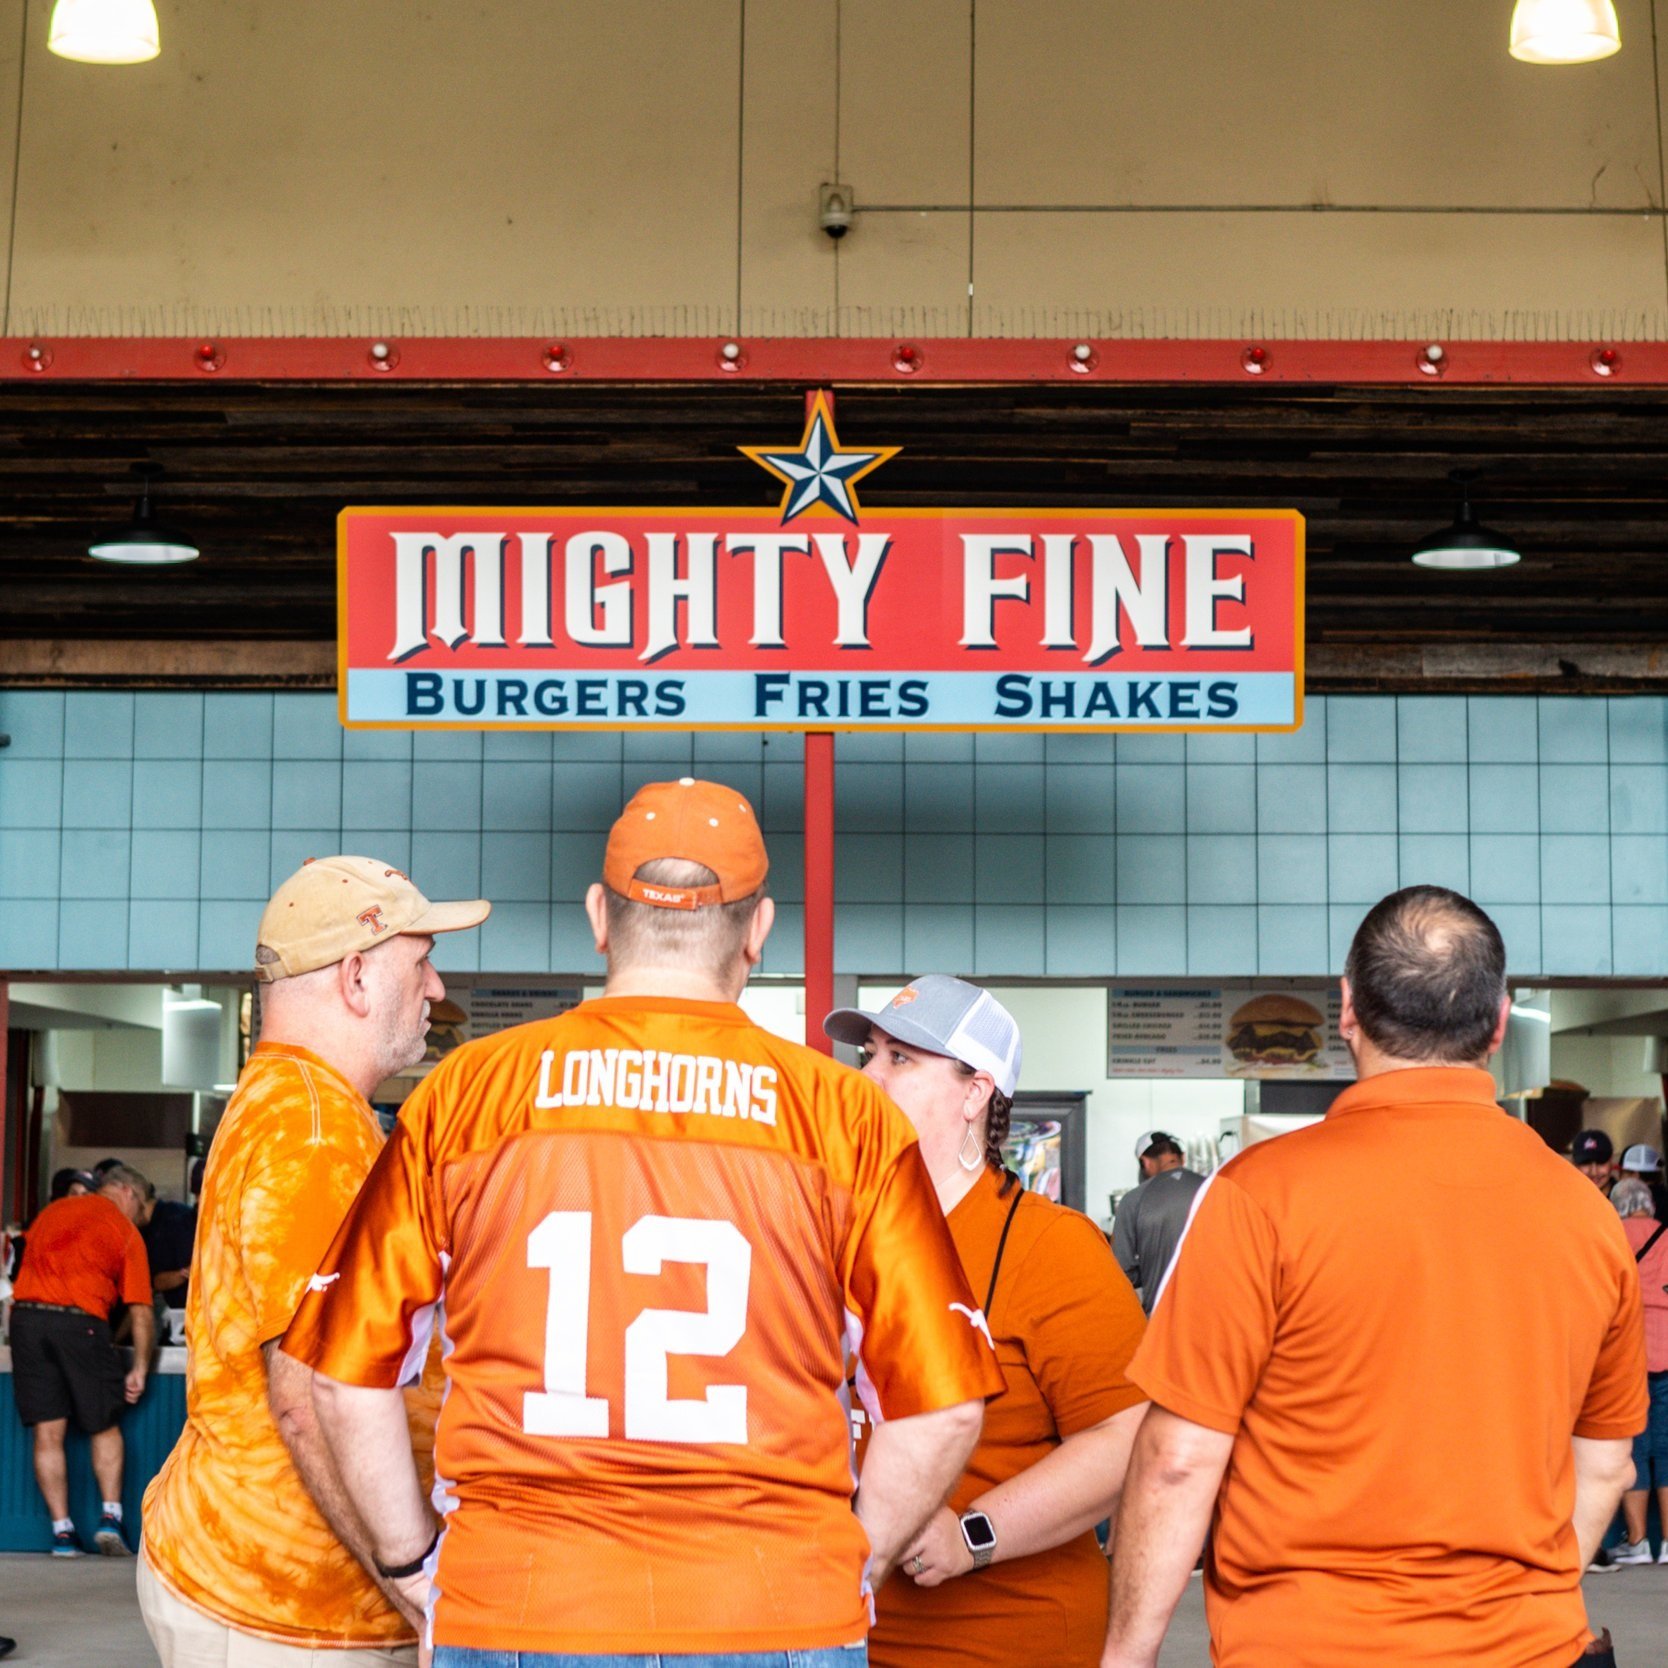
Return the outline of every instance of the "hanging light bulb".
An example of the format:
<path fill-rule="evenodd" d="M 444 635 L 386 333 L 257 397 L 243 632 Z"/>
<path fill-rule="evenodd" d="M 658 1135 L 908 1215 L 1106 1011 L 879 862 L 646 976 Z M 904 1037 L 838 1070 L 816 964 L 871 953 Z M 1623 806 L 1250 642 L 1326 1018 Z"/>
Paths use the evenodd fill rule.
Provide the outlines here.
<path fill-rule="evenodd" d="M 54 54 L 76 61 L 101 64 L 136 64 L 156 58 L 160 51 L 159 26 L 153 0 L 56 0 L 49 26 L 48 47 Z"/>
<path fill-rule="evenodd" d="M 1506 537 L 1478 523 L 1470 504 L 1469 483 L 1476 472 L 1456 469 L 1449 474 L 1460 488 L 1461 496 L 1459 510 L 1452 525 L 1420 540 L 1411 557 L 1413 563 L 1422 567 L 1451 570 L 1497 569 L 1513 565 L 1521 560 L 1521 554 Z"/>
<path fill-rule="evenodd" d="M 1527 63 L 1554 65 L 1585 63 L 1608 57 L 1620 50 L 1619 26 L 1613 0 L 1516 0 L 1510 31 L 1511 56 Z"/>
<path fill-rule="evenodd" d="M 95 540 L 88 548 L 88 554 L 100 560 L 127 565 L 172 565 L 196 559 L 200 553 L 198 547 L 187 539 L 158 525 L 153 518 L 150 499 L 151 480 L 162 473 L 159 466 L 145 463 L 133 466 L 141 481 L 141 491 L 132 522 L 123 529 Z"/>

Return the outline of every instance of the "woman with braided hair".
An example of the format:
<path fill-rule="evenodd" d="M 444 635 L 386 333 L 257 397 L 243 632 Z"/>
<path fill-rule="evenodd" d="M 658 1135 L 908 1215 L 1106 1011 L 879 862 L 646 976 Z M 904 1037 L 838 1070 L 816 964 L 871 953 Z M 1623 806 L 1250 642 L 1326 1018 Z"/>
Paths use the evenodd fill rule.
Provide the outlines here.
<path fill-rule="evenodd" d="M 915 980 L 876 1013 L 839 1009 L 824 1021 L 828 1035 L 865 1051 L 864 1071 L 883 1087 L 910 1121 L 1003 1373 L 1006 1388 L 987 1404 L 981 1441 L 945 1506 L 925 1523 L 876 1601 L 877 1619 L 868 1644 L 871 1668 L 1036 1663 L 1065 1668 L 1098 1664 L 1106 1628 L 1109 1580 L 1093 1527 L 1114 1514 L 1133 1438 L 1147 1405 L 1126 1372 L 1145 1325 L 1139 1302 L 1097 1227 L 1082 1215 L 1023 1189 L 1001 1160 L 1020 1069 L 1020 1035 L 1012 1015 L 988 992 L 949 976 L 931 975 Z M 862 1441 L 879 1408 L 854 1408 Z"/>

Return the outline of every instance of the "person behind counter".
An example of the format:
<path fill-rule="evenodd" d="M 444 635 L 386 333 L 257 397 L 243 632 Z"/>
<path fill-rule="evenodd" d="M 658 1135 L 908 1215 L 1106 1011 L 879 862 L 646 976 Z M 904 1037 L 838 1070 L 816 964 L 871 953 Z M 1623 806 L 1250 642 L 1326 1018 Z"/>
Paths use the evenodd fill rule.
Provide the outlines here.
<path fill-rule="evenodd" d="M 383 1143 L 368 1097 L 383 1080 L 424 1057 L 430 1007 L 445 991 L 429 959 L 434 934 L 474 927 L 490 912 L 486 901 L 431 903 L 401 871 L 364 856 L 311 860 L 279 887 L 262 915 L 254 957 L 263 997 L 260 1036 L 217 1130 L 202 1187 L 201 1227 L 191 1259 L 187 1310 L 191 1357 L 185 1429 L 147 1493 L 137 1593 L 143 1618 L 164 1668 L 249 1662 L 307 1664 L 327 1657 L 336 1668 L 416 1662 L 412 1627 L 371 1569 L 365 1527 L 343 1503 L 339 1481 L 313 1417 L 310 1376 L 275 1347 Z M 431 1391 L 410 1398 L 409 1437 L 428 1449 L 438 1397 Z"/>
<path fill-rule="evenodd" d="M 142 1174 L 119 1163 L 106 1171 L 96 1192 L 67 1196 L 44 1207 L 30 1229 L 28 1253 L 16 1280 L 10 1332 L 16 1405 L 23 1425 L 32 1430 L 35 1477 L 52 1519 L 53 1555 L 78 1557 L 82 1550 L 69 1509 L 65 1440 L 70 1417 L 90 1436 L 92 1467 L 101 1492 L 102 1514 L 93 1539 L 99 1552 L 109 1555 L 127 1555 L 121 1501 L 124 1443 L 117 1419 L 124 1406 L 138 1401 L 147 1379 L 153 1333 L 148 1262 L 138 1229 L 150 1184 Z M 133 1367 L 125 1372 L 111 1333 L 109 1315 L 119 1301 L 133 1306 Z"/>
<path fill-rule="evenodd" d="M 990 994 L 953 977 L 932 975 L 916 980 L 877 1013 L 838 1009 L 823 1022 L 828 1036 L 866 1050 L 865 1070 L 910 1118 L 964 1269 L 996 1348 L 1005 1390 L 988 1404 L 982 1438 L 949 1499 L 907 1549 L 896 1578 L 878 1592 L 869 1661 L 878 1668 L 1035 1662 L 1066 1668 L 1097 1662 L 1107 1622 L 1108 1569 L 1092 1529 L 1114 1511 L 1145 1399 L 1125 1374 L 1144 1327 L 1143 1311 L 1098 1228 L 1085 1217 L 1022 1188 L 1000 1158 L 1020 1069 L 1021 1039 L 1013 1016 Z"/>

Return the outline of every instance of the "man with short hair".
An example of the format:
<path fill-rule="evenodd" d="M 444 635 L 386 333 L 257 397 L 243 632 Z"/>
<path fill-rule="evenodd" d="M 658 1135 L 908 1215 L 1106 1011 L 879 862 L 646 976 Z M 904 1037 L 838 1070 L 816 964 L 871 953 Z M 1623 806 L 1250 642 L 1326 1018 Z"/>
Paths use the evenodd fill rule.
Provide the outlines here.
<path fill-rule="evenodd" d="M 51 1202 L 36 1218 L 14 1291 L 11 1332 L 15 1397 L 22 1424 L 32 1428 L 35 1479 L 52 1518 L 52 1553 L 57 1556 L 78 1556 L 82 1550 L 70 1515 L 64 1443 L 70 1417 L 89 1435 L 92 1467 L 101 1493 L 101 1518 L 94 1536 L 95 1547 L 105 1555 L 124 1555 L 122 1488 L 124 1441 L 117 1419 L 124 1406 L 137 1402 L 147 1381 L 154 1331 L 148 1263 L 139 1230 L 150 1183 L 138 1172 L 119 1162 L 105 1170 L 96 1191 Z M 125 1372 L 111 1333 L 110 1314 L 117 1303 L 132 1305 L 133 1365 Z"/>
<path fill-rule="evenodd" d="M 1617 1176 L 1617 1168 L 1614 1162 L 1614 1145 L 1609 1135 L 1599 1128 L 1580 1131 L 1572 1143 L 1571 1162 L 1608 1197 Z"/>
<path fill-rule="evenodd" d="M 1112 1619 L 1102 1668 L 1150 1668 L 1208 1525 L 1206 1599 L 1216 1668 L 1369 1668 L 1461 1662 L 1481 1668 L 1571 1668 L 1590 1644 L 1579 1581 L 1632 1473 L 1631 1439 L 1646 1424 L 1645 1354 L 1638 1279 L 1620 1221 L 1605 1199 L 1522 1123 L 1500 1111 L 1485 1063 L 1502 1041 L 1509 1011 L 1503 944 L 1493 922 L 1470 900 L 1440 887 L 1415 886 L 1385 898 L 1362 921 L 1346 960 L 1340 1030 L 1359 1072 L 1320 1123 L 1249 1148 L 1216 1172 L 1202 1194 L 1130 1375 L 1154 1402 L 1137 1440 L 1114 1536 Z M 1431 1153 L 1465 1153 L 1466 1165 L 1433 1171 Z"/>
<path fill-rule="evenodd" d="M 275 892 L 261 919 L 255 957 L 260 984 L 261 1033 L 216 1133 L 203 1182 L 187 1299 L 190 1362 L 185 1430 L 146 1496 L 139 1592 L 142 1613 L 164 1668 L 329 1661 L 337 1668 L 415 1662 L 412 1625 L 371 1567 L 368 1533 L 348 1504 L 314 1421 L 309 1376 L 275 1347 L 383 1143 L 368 1097 L 381 1082 L 423 1058 L 430 1008 L 445 992 L 429 958 L 435 934 L 472 928 L 490 911 L 485 900 L 433 904 L 397 868 L 364 856 L 338 856 L 308 862 Z M 408 1441 L 430 1447 L 435 1406 L 433 1392 L 411 1398 Z"/>
<path fill-rule="evenodd" d="M 585 908 L 608 969 L 604 995 L 564 1015 L 466 1043 L 420 1085 L 282 1343 L 314 1369 L 318 1416 L 385 1575 L 427 1619 L 436 1668 L 486 1668 L 506 1662 L 675 1661 L 683 1668 L 832 1668 L 862 1660 L 869 1598 L 961 1472 L 1001 1378 L 909 1124 L 874 1083 L 827 1058 L 763 1031 L 736 1004 L 773 924 L 765 848 L 750 806 L 734 789 L 689 779 L 643 787 L 615 824 Z M 402 1438 L 396 1389 L 443 1303 L 447 1408 L 436 1444 L 438 1531 Z M 846 1351 L 873 1428 L 853 1513 Z"/>
<path fill-rule="evenodd" d="M 1153 1129 L 1137 1139 L 1136 1154 L 1143 1180 L 1120 1200 L 1114 1217 L 1113 1250 L 1128 1279 L 1140 1294 L 1143 1310 L 1150 1316 L 1196 1197 L 1206 1178 L 1186 1168 L 1181 1143 L 1165 1132 Z"/>

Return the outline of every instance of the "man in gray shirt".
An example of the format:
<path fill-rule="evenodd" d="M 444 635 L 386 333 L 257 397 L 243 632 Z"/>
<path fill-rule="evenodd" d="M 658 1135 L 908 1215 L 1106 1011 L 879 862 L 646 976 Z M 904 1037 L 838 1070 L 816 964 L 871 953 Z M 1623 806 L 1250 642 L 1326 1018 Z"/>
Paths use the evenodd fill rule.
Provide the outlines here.
<path fill-rule="evenodd" d="M 1133 1286 L 1139 1291 L 1144 1311 L 1150 1315 L 1168 1268 L 1178 1246 L 1198 1192 L 1204 1185 L 1204 1178 L 1183 1166 L 1183 1151 L 1176 1138 L 1157 1129 L 1141 1135 L 1135 1149 L 1144 1180 L 1120 1200 L 1114 1219 L 1113 1246 L 1116 1258 Z"/>

